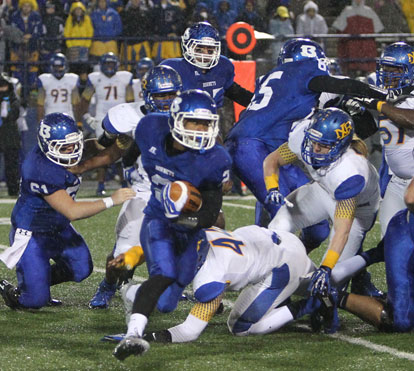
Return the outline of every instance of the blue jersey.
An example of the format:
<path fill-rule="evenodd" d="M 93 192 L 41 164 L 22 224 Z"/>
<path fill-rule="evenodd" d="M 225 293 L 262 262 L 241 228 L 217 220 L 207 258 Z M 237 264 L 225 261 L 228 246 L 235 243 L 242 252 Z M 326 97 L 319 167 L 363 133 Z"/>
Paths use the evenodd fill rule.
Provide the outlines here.
<path fill-rule="evenodd" d="M 47 158 L 37 145 L 27 156 L 22 166 L 21 184 L 19 197 L 15 206 L 12 212 L 11 220 L 14 228 L 21 228 L 29 231 L 43 233 L 53 233 L 62 231 L 70 224 L 70 220 L 54 209 L 45 201 L 43 196 L 50 195 L 59 190 L 64 190 L 74 199 L 80 186 L 80 178 L 73 174 L 63 167 L 54 163 Z"/>
<path fill-rule="evenodd" d="M 183 85 L 183 90 L 194 89 L 200 89 L 208 92 L 215 101 L 218 107 L 222 107 L 223 103 L 224 92 L 234 83 L 234 67 L 230 60 L 221 55 L 218 64 L 214 67 L 207 70 L 203 70 L 189 63 L 183 58 L 166 59 L 159 65 L 166 65 L 175 69 L 181 77 Z"/>
<path fill-rule="evenodd" d="M 308 84 L 315 76 L 328 75 L 326 64 L 321 64 L 316 60 L 307 60 L 297 62 L 286 63 L 273 69 L 267 74 L 261 77 L 258 81 L 252 101 L 242 114 L 239 120 L 228 135 L 228 139 L 252 138 L 259 139 L 275 149 L 283 143 L 287 141 L 292 123 L 307 116 L 316 105 L 320 94 L 309 89 Z"/>
<path fill-rule="evenodd" d="M 141 157 L 143 165 L 150 179 L 152 195 L 144 211 L 145 214 L 154 217 L 160 217 L 164 218 L 164 209 L 160 201 L 160 197 L 163 186 L 171 182 L 181 180 L 188 181 L 201 191 L 208 189 L 218 189 L 229 177 L 229 170 L 231 166 L 231 159 L 228 153 L 222 146 L 217 144 L 212 148 L 202 153 L 200 151 L 190 150 L 169 156 L 166 151 L 166 143 L 167 139 L 170 135 L 170 127 L 168 123 L 169 117 L 165 115 L 157 113 L 150 113 L 141 119 L 140 123 L 137 127 L 135 133 L 135 139 L 141 153 Z"/>

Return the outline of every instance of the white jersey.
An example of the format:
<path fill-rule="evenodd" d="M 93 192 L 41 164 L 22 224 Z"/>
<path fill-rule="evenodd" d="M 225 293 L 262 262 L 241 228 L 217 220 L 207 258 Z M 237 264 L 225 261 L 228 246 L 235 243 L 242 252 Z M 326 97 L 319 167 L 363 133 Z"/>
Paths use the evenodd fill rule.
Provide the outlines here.
<path fill-rule="evenodd" d="M 135 130 L 141 119 L 146 114 L 144 101 L 141 100 L 137 102 L 127 103 L 120 104 L 109 109 L 107 116 L 111 126 L 111 129 L 105 128 L 106 120 L 103 121 L 104 128 L 111 133 L 122 134 L 127 135 L 134 138 Z M 135 164 L 135 170 L 131 175 L 132 184 L 137 187 L 137 190 L 144 192 L 150 192 L 151 185 L 147 174 L 142 165 L 141 156 L 139 156 Z"/>
<path fill-rule="evenodd" d="M 414 175 L 414 130 L 399 128 L 389 119 L 382 115 L 379 115 L 379 123 L 378 123 L 381 136 L 381 140 L 385 153 L 385 157 L 391 171 L 400 178 L 405 179 L 411 179 Z M 402 109 L 414 109 L 414 96 L 410 96 L 397 102 L 395 106 Z"/>
<path fill-rule="evenodd" d="M 132 80 L 132 84 L 134 95 L 134 101 L 138 102 L 144 99 L 143 96 L 142 90 L 141 79 L 134 79 Z"/>
<path fill-rule="evenodd" d="M 72 91 L 79 86 L 79 76 L 73 73 L 65 73 L 61 79 L 58 79 L 50 73 L 44 73 L 39 76 L 39 81 L 45 92 L 45 99 L 44 106 L 45 114 L 49 114 L 55 112 L 67 113 L 73 118 L 74 116 L 72 105 Z"/>
<path fill-rule="evenodd" d="M 301 151 L 302 143 L 304 139 L 305 131 L 310 124 L 310 120 L 306 120 L 298 121 L 290 134 L 288 143 L 289 147 L 304 164 L 310 175 L 334 200 L 355 197 L 351 183 L 349 191 L 351 197 L 346 197 L 346 182 L 358 176 L 364 177 L 364 186 L 357 196 L 357 205 L 364 204 L 378 198 L 378 173 L 372 164 L 363 156 L 356 153 L 352 148 L 348 148 L 346 152 L 336 161 L 333 164 L 316 169 L 302 160 Z M 339 189 L 342 197 L 338 197 Z"/>
<path fill-rule="evenodd" d="M 308 272 L 312 264 L 306 255 L 305 248 L 299 239 L 293 234 L 283 231 L 275 233 L 267 229 L 253 225 L 239 228 L 232 232 L 228 232 L 214 227 L 205 230 L 209 244 L 209 248 L 206 259 L 195 277 L 193 284 L 194 292 L 202 286 L 213 282 L 228 283 L 228 290 L 239 290 L 250 284 L 258 283 L 275 268 L 286 264 L 297 267 L 302 272 Z M 292 273 L 292 279 L 299 278 Z"/>
<path fill-rule="evenodd" d="M 96 109 L 95 120 L 101 121 L 109 110 L 111 108 L 121 103 L 126 103 L 126 90 L 127 86 L 132 84 L 132 73 L 125 71 L 119 71 L 111 77 L 108 77 L 101 72 L 93 72 L 88 75 L 88 83 L 94 87 L 96 100 Z"/>

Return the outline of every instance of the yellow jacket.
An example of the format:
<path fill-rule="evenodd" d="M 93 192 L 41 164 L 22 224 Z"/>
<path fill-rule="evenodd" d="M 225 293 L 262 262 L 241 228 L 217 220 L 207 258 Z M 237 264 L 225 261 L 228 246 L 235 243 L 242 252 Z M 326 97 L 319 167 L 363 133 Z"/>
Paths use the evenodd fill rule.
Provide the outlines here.
<path fill-rule="evenodd" d="M 93 26 L 90 17 L 86 13 L 86 9 L 82 2 L 74 2 L 71 6 L 69 15 L 66 21 L 64 29 L 64 37 L 68 38 L 71 37 L 87 37 L 92 38 L 94 33 Z M 77 47 L 75 46 L 87 47 L 89 48 L 91 46 L 92 40 L 82 39 L 65 40 L 67 47 Z M 75 8 L 81 8 L 84 13 L 84 17 L 83 22 L 74 24 L 73 21 L 73 12 Z"/>

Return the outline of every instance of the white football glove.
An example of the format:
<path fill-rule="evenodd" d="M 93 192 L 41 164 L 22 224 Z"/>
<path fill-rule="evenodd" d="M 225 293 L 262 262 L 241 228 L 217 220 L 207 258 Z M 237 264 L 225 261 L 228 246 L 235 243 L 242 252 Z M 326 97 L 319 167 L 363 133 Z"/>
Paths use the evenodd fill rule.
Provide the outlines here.
<path fill-rule="evenodd" d="M 161 202 L 164 208 L 164 213 L 166 217 L 171 219 L 176 218 L 179 216 L 186 202 L 187 202 L 188 196 L 187 192 L 182 192 L 180 197 L 177 201 L 173 201 L 170 197 L 171 182 L 163 187 L 161 194 Z"/>
<path fill-rule="evenodd" d="M 100 123 L 100 121 L 91 116 L 89 113 L 87 113 L 83 115 L 83 118 L 85 122 L 91 129 L 95 130 L 99 127 Z"/>

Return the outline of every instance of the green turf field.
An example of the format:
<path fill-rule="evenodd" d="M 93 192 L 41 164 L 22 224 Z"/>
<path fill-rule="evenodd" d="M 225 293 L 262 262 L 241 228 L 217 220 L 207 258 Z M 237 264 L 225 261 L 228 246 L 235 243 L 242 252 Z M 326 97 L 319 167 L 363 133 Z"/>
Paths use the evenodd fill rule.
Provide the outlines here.
<path fill-rule="evenodd" d="M 0 297 L 0 371 L 19 370 L 210 370 L 334 370 L 414 369 L 414 344 L 410 334 L 382 334 L 353 316 L 340 311 L 341 331 L 333 336 L 312 333 L 309 329 L 307 319 L 291 325 L 276 333 L 264 336 L 240 338 L 230 335 L 225 324 L 231 303 L 236 297 L 236 293 L 229 293 L 226 298 L 226 309 L 224 314 L 216 316 L 201 337 L 193 343 L 168 345 L 152 344 L 150 351 L 140 358 L 130 357 L 121 363 L 112 356 L 114 344 L 100 341 L 103 335 L 124 332 L 126 328 L 121 300 L 118 294 L 109 310 L 88 310 L 87 305 L 101 279 L 106 256 L 113 246 L 113 230 L 119 208 L 114 208 L 87 220 L 76 222 L 75 226 L 88 242 L 94 260 L 95 272 L 81 284 L 67 283 L 52 288 L 52 296 L 63 300 L 64 306 L 56 308 L 46 308 L 36 311 L 13 311 L 6 307 Z M 253 223 L 254 200 L 244 199 L 226 199 L 224 207 L 228 229 Z M 186 318 L 191 306 L 189 302 L 181 302 L 177 310 L 171 314 L 154 313 L 149 323 L 147 330 L 160 330 L 177 324 Z M 8 245 L 8 221 L 13 205 L 0 198 L 0 245 Z M 386 289 L 383 264 L 370 268 L 374 282 L 380 289 Z M 0 277 L 16 283 L 15 273 L 0 263 Z M 379 237 L 379 229 L 377 224 L 366 240 L 366 248 L 373 246 Z M 136 279 L 146 276 L 146 268 L 142 267 L 136 271 Z M 318 264 L 323 249 L 312 255 Z"/>

